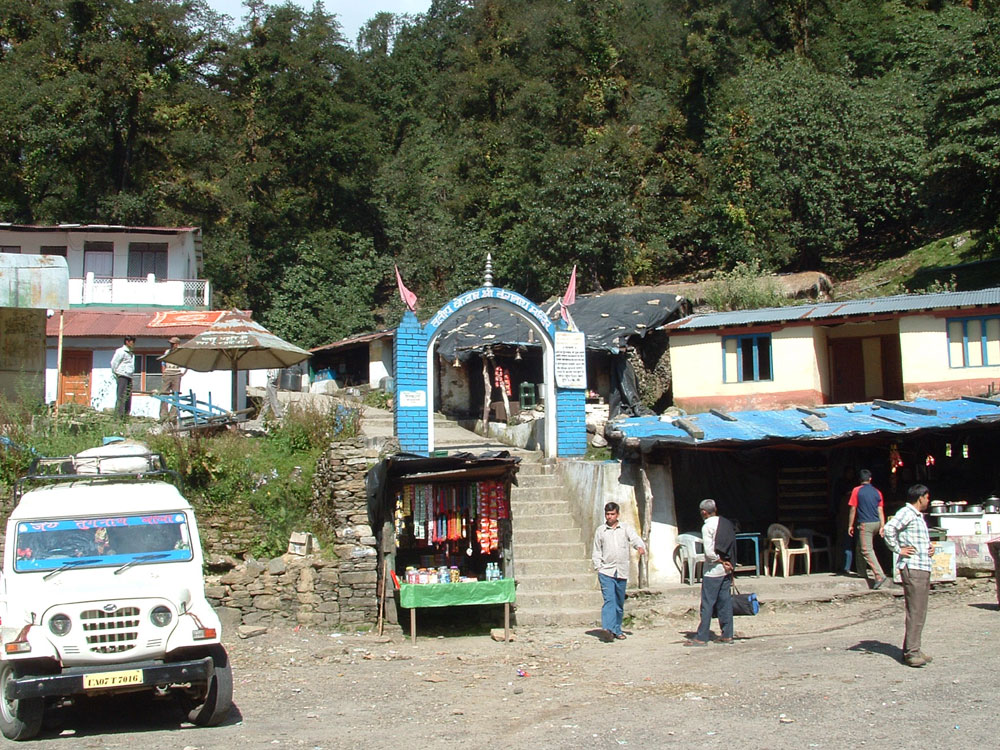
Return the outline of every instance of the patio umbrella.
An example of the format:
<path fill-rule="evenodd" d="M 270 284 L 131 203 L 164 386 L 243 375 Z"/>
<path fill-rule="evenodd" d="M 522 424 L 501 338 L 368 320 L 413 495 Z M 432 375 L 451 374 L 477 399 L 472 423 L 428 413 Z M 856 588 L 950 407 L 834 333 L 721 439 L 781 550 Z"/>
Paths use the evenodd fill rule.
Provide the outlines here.
<path fill-rule="evenodd" d="M 228 369 L 232 370 L 232 411 L 237 409 L 237 371 L 242 370 L 271 369 L 288 367 L 309 358 L 310 353 L 278 337 L 251 319 L 249 315 L 238 310 L 233 310 L 222 315 L 216 323 L 177 347 L 163 357 L 164 361 L 201 372 Z"/>

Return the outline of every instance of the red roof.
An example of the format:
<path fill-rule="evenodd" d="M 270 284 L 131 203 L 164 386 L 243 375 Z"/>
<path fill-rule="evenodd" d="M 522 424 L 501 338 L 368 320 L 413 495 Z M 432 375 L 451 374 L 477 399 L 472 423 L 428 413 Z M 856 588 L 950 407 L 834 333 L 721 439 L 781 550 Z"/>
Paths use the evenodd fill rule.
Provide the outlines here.
<path fill-rule="evenodd" d="M 126 335 L 165 338 L 176 336 L 183 338 L 194 336 L 209 327 L 228 311 L 200 311 L 170 310 L 154 312 L 146 311 L 70 309 L 64 312 L 63 337 L 122 337 Z M 55 314 L 46 320 L 46 336 L 59 336 L 59 314 Z"/>

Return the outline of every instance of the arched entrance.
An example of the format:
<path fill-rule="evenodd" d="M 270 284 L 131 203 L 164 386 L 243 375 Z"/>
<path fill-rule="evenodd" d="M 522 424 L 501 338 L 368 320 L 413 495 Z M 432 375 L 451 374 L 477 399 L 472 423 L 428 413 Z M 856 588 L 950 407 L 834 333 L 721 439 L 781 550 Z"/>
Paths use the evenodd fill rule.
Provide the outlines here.
<path fill-rule="evenodd" d="M 434 378 L 435 358 L 434 347 L 443 324 L 459 311 L 491 306 L 516 314 L 535 332 L 543 346 L 543 373 L 545 406 L 544 447 L 547 457 L 584 455 L 586 447 L 585 402 L 585 382 L 574 382 L 571 387 L 561 387 L 557 382 L 558 335 L 560 328 L 535 304 L 516 292 L 494 287 L 487 281 L 486 285 L 458 296 L 440 308 L 425 327 L 421 327 L 414 313 L 406 311 L 394 338 L 395 353 L 394 360 L 396 390 L 395 431 L 403 451 L 428 455 L 434 448 L 433 432 Z"/>

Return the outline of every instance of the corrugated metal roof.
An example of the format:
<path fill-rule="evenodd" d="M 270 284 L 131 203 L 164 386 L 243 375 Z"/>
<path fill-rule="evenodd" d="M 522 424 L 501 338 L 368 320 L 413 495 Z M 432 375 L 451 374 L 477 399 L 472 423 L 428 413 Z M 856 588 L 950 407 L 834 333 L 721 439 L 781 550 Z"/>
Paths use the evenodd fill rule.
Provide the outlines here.
<path fill-rule="evenodd" d="M 976 291 L 897 295 L 887 297 L 751 310 L 711 313 L 689 316 L 664 327 L 673 330 L 689 330 L 808 320 L 818 320 L 901 312 L 1000 305 L 1000 288 L 990 288 Z"/>
<path fill-rule="evenodd" d="M 828 441 L 869 434 L 904 434 L 926 429 L 946 429 L 972 423 L 1000 423 L 1000 400 L 962 398 L 948 401 L 921 399 L 904 402 L 881 402 L 810 407 L 806 410 L 792 408 L 772 411 L 745 411 L 729 413 L 730 421 L 720 413 L 705 413 L 681 417 L 705 435 L 697 439 L 680 425 L 678 418 L 636 417 L 614 423 L 614 429 L 621 433 L 613 439 L 637 438 L 644 449 L 660 443 L 697 445 L 730 443 L 805 442 Z M 827 429 L 813 430 L 806 423 L 807 419 L 823 423 Z M 907 410 L 909 406 L 917 410 L 931 413 L 915 413 Z"/>
<path fill-rule="evenodd" d="M 207 329 L 212 321 L 222 315 L 226 311 L 199 311 L 202 319 L 210 322 L 191 324 L 166 325 L 162 320 L 157 322 L 163 313 L 127 311 L 71 309 L 64 312 L 64 337 L 121 337 L 127 335 L 142 337 L 167 338 L 173 336 L 187 338 L 195 335 Z M 46 321 L 46 335 L 55 337 L 59 335 L 59 315 L 54 315 Z"/>
<path fill-rule="evenodd" d="M 19 232 L 51 232 L 56 231 L 79 232 L 136 232 L 160 234 L 175 234 L 184 232 L 199 231 L 198 227 L 191 226 L 183 227 L 152 227 L 117 225 L 91 224 L 24 225 L 5 223 L 0 222 L 0 230 Z"/>
<path fill-rule="evenodd" d="M 339 341 L 316 347 L 308 350 L 313 353 L 334 351 L 343 348 L 348 348 L 372 341 L 378 339 L 391 338 L 395 335 L 393 330 L 384 330 L 380 331 L 362 334 L 345 338 Z"/>

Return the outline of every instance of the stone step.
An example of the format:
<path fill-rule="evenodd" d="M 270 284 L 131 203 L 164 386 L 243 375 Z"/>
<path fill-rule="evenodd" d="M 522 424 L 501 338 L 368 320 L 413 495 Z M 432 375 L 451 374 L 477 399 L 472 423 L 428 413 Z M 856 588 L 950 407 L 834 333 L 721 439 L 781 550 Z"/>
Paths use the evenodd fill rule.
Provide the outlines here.
<path fill-rule="evenodd" d="M 580 608 L 542 609 L 526 607 L 522 609 L 519 605 L 515 611 L 515 621 L 517 625 L 526 626 L 575 626 L 600 628 L 600 606 Z"/>
<path fill-rule="evenodd" d="M 515 561 L 524 560 L 573 560 L 588 560 L 586 546 L 581 542 L 554 541 L 543 543 L 519 543 L 515 541 L 514 546 Z M 517 539 L 516 533 L 513 539 Z"/>
<path fill-rule="evenodd" d="M 562 486 L 558 478 L 554 474 L 544 473 L 523 473 L 519 471 L 517 477 L 517 485 L 512 487 L 512 491 L 516 491 L 527 489 L 547 488 L 551 490 L 559 490 Z"/>
<path fill-rule="evenodd" d="M 598 589 L 584 591 L 550 592 L 517 592 L 516 599 L 519 611 L 544 610 L 567 610 L 571 609 L 582 610 L 589 608 L 598 619 L 603 602 L 602 595 Z"/>
<path fill-rule="evenodd" d="M 515 486 L 511 488 L 511 503 L 528 503 L 540 501 L 547 501 L 558 500 L 566 504 L 568 510 L 568 502 L 562 498 L 562 488 L 558 486 L 551 486 L 531 487 Z"/>
<path fill-rule="evenodd" d="M 568 575 L 583 576 L 596 582 L 596 575 L 589 560 L 569 558 L 560 559 L 542 558 L 521 558 L 514 561 L 516 575 L 519 579 L 523 575 L 528 576 L 527 582 L 530 587 L 535 577 Z"/>
<path fill-rule="evenodd" d="M 520 531 L 532 529 L 562 529 L 572 527 L 576 525 L 572 515 L 566 511 L 561 513 L 535 514 L 524 516 L 515 513 L 513 519 L 513 528 L 515 539 Z"/>
<path fill-rule="evenodd" d="M 569 515 L 567 504 L 564 500 L 540 499 L 522 500 L 519 496 L 516 502 L 512 493 L 511 506 L 512 517 L 518 520 L 538 516 Z"/>
<path fill-rule="evenodd" d="M 547 574 L 525 573 L 518 568 L 515 573 L 515 578 L 519 589 L 529 593 L 564 592 L 585 592 L 593 590 L 599 590 L 596 575 L 591 576 L 584 573 L 551 575 Z"/>
<path fill-rule="evenodd" d="M 568 526 L 564 528 L 544 529 L 520 529 L 515 533 L 514 540 L 515 555 L 519 546 L 523 544 L 546 544 L 556 540 L 563 542 L 573 542 L 578 541 L 582 543 L 589 541 L 584 539 L 582 530 L 575 526 Z"/>
<path fill-rule="evenodd" d="M 518 467 L 518 472 L 517 474 L 519 482 L 525 477 L 536 476 L 549 476 L 554 474 L 554 467 L 548 464 L 537 462 L 526 462 L 522 460 Z"/>

